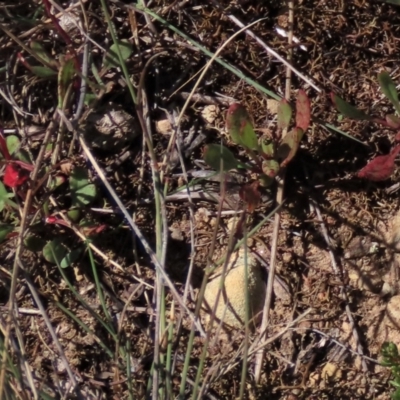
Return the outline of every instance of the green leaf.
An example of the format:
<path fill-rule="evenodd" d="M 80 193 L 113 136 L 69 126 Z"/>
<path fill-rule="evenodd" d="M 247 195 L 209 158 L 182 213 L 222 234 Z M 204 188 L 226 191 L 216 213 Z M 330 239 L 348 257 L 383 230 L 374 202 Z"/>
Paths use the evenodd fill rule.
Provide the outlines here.
<path fill-rule="evenodd" d="M 241 145 L 246 148 L 252 150 L 259 150 L 258 139 L 254 131 L 252 121 L 250 116 L 245 107 L 238 103 L 233 103 L 229 108 L 227 112 L 226 121 L 227 129 L 233 141 L 237 144 Z"/>
<path fill-rule="evenodd" d="M 64 99 L 69 86 L 72 83 L 75 72 L 74 60 L 71 58 L 63 63 L 59 69 L 58 78 L 58 104 L 61 109 L 63 107 Z"/>
<path fill-rule="evenodd" d="M 97 193 L 95 185 L 90 183 L 88 176 L 88 170 L 82 167 L 76 167 L 73 171 L 70 177 L 70 186 L 73 203 L 73 206 L 84 206 L 90 204 L 95 198 Z"/>
<path fill-rule="evenodd" d="M 118 46 L 122 57 L 122 60 L 125 61 L 130 57 L 133 52 L 133 47 L 131 43 L 127 39 L 123 39 L 112 45 L 106 54 L 104 59 L 103 66 L 106 70 L 113 67 L 119 67 L 120 65 L 118 54 L 117 46 Z"/>
<path fill-rule="evenodd" d="M 1 212 L 4 208 L 6 204 L 11 206 L 15 208 L 16 209 L 18 209 L 18 205 L 12 201 L 10 199 L 14 197 L 14 194 L 12 193 L 7 192 L 7 191 L 3 183 L 0 180 L 0 210 Z"/>
<path fill-rule="evenodd" d="M 85 96 L 84 100 L 84 104 L 90 107 L 91 106 L 94 104 L 97 99 L 97 96 L 95 94 L 91 93 L 87 93 Z"/>
<path fill-rule="evenodd" d="M 73 192 L 72 193 L 73 205 L 76 206 L 85 206 L 93 202 L 97 194 L 96 187 L 94 184 L 89 184 Z"/>
<path fill-rule="evenodd" d="M 261 143 L 261 147 L 262 151 L 266 156 L 270 157 L 274 157 L 275 153 L 275 145 L 273 141 L 264 139 Z"/>
<path fill-rule="evenodd" d="M 217 171 L 228 171 L 234 169 L 238 167 L 239 161 L 235 157 L 231 151 L 225 147 L 221 145 L 215 144 L 208 144 L 205 148 L 203 159 L 210 167 Z"/>
<path fill-rule="evenodd" d="M 292 115 L 292 109 L 290 105 L 286 99 L 283 99 L 279 102 L 277 114 L 278 121 L 277 121 L 279 130 L 280 129 L 287 129 L 289 126 Z"/>
<path fill-rule="evenodd" d="M 42 238 L 38 236 L 34 235 L 28 235 L 24 240 L 24 244 L 26 249 L 33 252 L 37 252 L 42 251 L 44 246 L 46 245 L 46 241 Z"/>
<path fill-rule="evenodd" d="M 300 142 L 304 133 L 302 129 L 296 127 L 287 133 L 287 134 L 282 140 L 279 146 L 277 153 L 277 157 L 281 162 L 280 166 L 283 167 L 287 166 L 289 162 L 293 159 L 299 147 Z"/>
<path fill-rule="evenodd" d="M 32 162 L 30 158 L 29 154 L 25 149 L 21 149 L 15 154 L 15 158 L 21 161 L 28 163 L 28 164 L 32 164 Z"/>
<path fill-rule="evenodd" d="M 49 188 L 50 190 L 54 190 L 60 186 L 65 183 L 66 180 L 64 176 L 60 175 L 54 175 L 56 176 L 52 177 Z"/>
<path fill-rule="evenodd" d="M 11 155 L 15 153 L 20 147 L 20 140 L 17 136 L 13 135 L 9 135 L 11 136 L 7 136 L 6 141 L 7 148 L 10 154 Z"/>
<path fill-rule="evenodd" d="M 68 249 L 64 246 L 63 242 L 63 238 L 56 238 L 45 245 L 43 249 L 43 256 L 45 260 L 51 263 L 60 265 L 62 261 L 68 252 Z"/>
<path fill-rule="evenodd" d="M 41 43 L 40 43 L 36 41 L 31 41 L 30 44 L 31 49 L 34 51 L 37 56 L 43 60 L 48 64 L 52 66 L 56 66 L 57 64 L 56 60 L 49 55 L 49 54 L 44 48 Z"/>
<path fill-rule="evenodd" d="M 57 74 L 57 72 L 47 67 L 41 66 L 31 66 L 31 69 L 33 73 L 37 76 L 41 78 L 52 78 L 56 76 Z"/>
<path fill-rule="evenodd" d="M 358 109 L 345 101 L 335 94 L 331 92 L 331 98 L 338 111 L 345 116 L 352 119 L 361 120 L 372 120 L 372 117 L 367 115 L 363 111 Z"/>
<path fill-rule="evenodd" d="M 71 191 L 76 191 L 90 183 L 88 175 L 88 171 L 86 168 L 80 167 L 75 167 L 70 176 L 70 187 Z"/>
<path fill-rule="evenodd" d="M 383 0 L 383 2 L 390 4 L 399 5 L 400 5 L 400 0 Z"/>
<path fill-rule="evenodd" d="M 61 269 L 62 268 L 66 268 L 70 266 L 73 263 L 81 256 L 83 248 L 79 248 L 71 251 L 63 258 L 60 264 Z"/>
<path fill-rule="evenodd" d="M 81 216 L 81 210 L 79 209 L 72 209 L 67 212 L 67 214 L 68 218 L 72 221 L 74 222 L 78 222 Z"/>
<path fill-rule="evenodd" d="M 4 241 L 7 237 L 8 234 L 14 230 L 14 226 L 8 224 L 4 224 L 0 223 L 0 243 Z"/>
<path fill-rule="evenodd" d="M 384 94 L 391 102 L 394 106 L 398 114 L 400 114 L 400 104 L 398 99 L 398 95 L 394 81 L 393 81 L 390 76 L 387 72 L 383 72 L 378 75 L 378 79 L 381 89 Z"/>

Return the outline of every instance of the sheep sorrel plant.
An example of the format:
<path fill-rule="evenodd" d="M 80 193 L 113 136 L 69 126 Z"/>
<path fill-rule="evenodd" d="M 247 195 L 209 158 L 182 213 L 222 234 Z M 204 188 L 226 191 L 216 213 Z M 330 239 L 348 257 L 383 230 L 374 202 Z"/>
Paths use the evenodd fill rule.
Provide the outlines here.
<path fill-rule="evenodd" d="M 296 154 L 301 140 L 310 123 L 310 101 L 304 90 L 299 90 L 296 101 L 295 120 L 295 126 L 284 135 L 281 133 L 289 129 L 293 111 L 291 106 L 285 98 L 280 101 L 278 108 L 278 125 L 279 133 L 269 139 L 259 140 L 254 130 L 251 117 L 244 106 L 238 103 L 232 104 L 227 111 L 226 120 L 227 129 L 233 142 L 243 147 L 252 162 L 242 162 L 225 146 L 214 144 L 207 145 L 204 152 L 204 160 L 211 167 L 217 171 L 228 171 L 234 169 L 245 170 L 257 174 L 258 180 L 241 188 L 240 196 L 247 203 L 249 211 L 253 211 L 260 199 L 259 186 L 266 187 L 271 186 L 281 169 L 286 167 Z"/>
<path fill-rule="evenodd" d="M 383 72 L 378 75 L 378 81 L 383 93 L 390 101 L 393 104 L 397 114 L 389 114 L 382 118 L 370 115 L 348 103 L 335 94 L 331 92 L 331 98 L 338 111 L 344 116 L 356 120 L 364 120 L 380 124 L 388 128 L 399 132 L 395 137 L 395 142 L 400 142 L 400 118 L 396 115 L 400 114 L 400 104 L 395 84 L 387 72 Z M 396 145 L 392 149 L 389 154 L 378 156 L 373 159 L 363 168 L 357 174 L 357 176 L 372 181 L 381 181 L 389 179 L 393 173 L 395 168 L 395 160 L 400 151 L 400 145 Z"/>

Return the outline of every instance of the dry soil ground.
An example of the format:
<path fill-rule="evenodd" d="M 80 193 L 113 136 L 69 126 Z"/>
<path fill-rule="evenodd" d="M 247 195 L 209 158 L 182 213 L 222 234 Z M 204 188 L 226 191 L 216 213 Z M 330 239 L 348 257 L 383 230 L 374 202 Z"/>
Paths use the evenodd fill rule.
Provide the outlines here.
<path fill-rule="evenodd" d="M 156 216 L 151 158 L 136 123 L 97 144 L 90 126 L 94 113 L 104 113 L 113 107 L 137 117 L 128 86 L 120 67 L 102 71 L 103 55 L 113 44 L 101 2 L 77 1 L 72 17 L 82 25 L 80 29 L 63 25 L 71 41 L 68 45 L 45 11 L 46 1 L 0 1 L 0 54 L 1 120 L 5 135 L 16 134 L 34 162 L 48 131 L 51 146 L 44 155 L 36 181 L 17 187 L 14 199 L 23 210 L 29 187 L 36 188 L 27 215 L 7 205 L 1 213 L 1 222 L 15 227 L 0 247 L 1 281 L 0 301 L 3 350 L 7 329 L 11 294 L 19 311 L 12 325 L 4 393 L 13 398 L 32 398 L 28 369 L 37 388 L 58 399 L 67 391 L 72 380 L 27 283 L 35 286 L 84 399 L 152 398 L 151 368 L 156 346 L 164 363 L 171 349 L 173 365 L 158 377 L 165 397 L 178 396 L 191 322 L 167 288 L 157 290 L 166 298 L 164 312 L 157 303 L 155 270 L 144 246 L 132 231 L 76 137 L 55 111 L 58 101 L 57 77 L 39 77 L 21 61 L 20 52 L 31 65 L 41 65 L 24 47 L 39 42 L 58 64 L 63 56 L 75 53 L 82 66 L 85 44 L 89 49 L 87 92 L 98 95 L 90 117 L 86 103 L 77 125 L 78 132 L 85 132 L 92 153 L 151 248 L 156 249 Z M 292 96 L 302 87 L 311 98 L 313 123 L 287 172 L 277 252 L 277 278 L 283 283 L 275 288 L 267 336 L 273 337 L 309 308 L 313 311 L 267 346 L 260 383 L 254 383 L 254 356 L 248 359 L 244 398 L 273 399 L 390 399 L 389 370 L 378 365 L 381 343 L 388 340 L 400 345 L 400 330 L 397 244 L 398 174 L 379 184 L 358 179 L 354 174 L 374 156 L 388 153 L 394 140 L 394 133 L 370 122 L 341 119 L 326 95 L 332 91 L 366 111 L 379 115 L 394 111 L 379 89 L 376 75 L 386 69 L 397 83 L 399 75 L 400 7 L 373 0 L 296 0 L 293 32 L 306 50 L 294 44 L 292 64 L 316 84 L 320 92 L 292 73 Z M 245 24 L 264 18 L 251 28 L 256 36 L 285 58 L 289 50 L 287 38 L 277 35 L 276 26 L 288 29 L 288 11 L 286 1 L 152 1 L 146 5 L 158 18 L 128 7 L 128 2 L 105 1 L 119 39 L 128 39 L 134 48 L 125 65 L 135 90 L 145 90 L 148 109 L 138 109 L 150 122 L 155 157 L 171 192 L 182 183 L 182 160 L 188 171 L 198 170 L 203 144 L 222 141 L 235 152 L 239 152 L 224 132 L 224 112 L 231 101 L 239 101 L 251 111 L 257 127 L 274 131 L 276 119 L 267 95 L 214 61 L 185 111 L 179 135 L 181 161 L 174 146 L 168 149 L 171 133 L 167 121 L 175 121 L 209 56 L 193 43 L 172 29 L 176 28 L 213 53 L 239 28 L 228 16 L 234 16 Z M 211 246 L 215 242 L 215 254 L 222 254 L 229 240 L 229 215 L 217 220 L 217 204 L 194 200 L 194 205 L 168 198 L 163 213 L 168 223 L 165 268 L 180 296 L 187 296 L 186 304 L 192 312 Z M 206 356 L 201 382 L 207 382 L 203 398 L 233 399 L 240 395 L 243 332 L 236 330 L 228 341 L 223 335 L 213 341 Z M 242 33 L 221 52 L 222 59 L 265 88 L 280 96 L 284 94 L 286 67 L 249 36 Z M 87 170 L 97 189 L 97 198 L 81 210 L 91 227 L 106 226 L 90 241 L 104 256 L 93 250 L 94 262 L 82 240 L 69 226 L 45 223 L 45 216 L 61 217 L 60 213 L 71 209 L 70 171 L 79 166 Z M 62 269 L 44 259 L 42 252 L 19 248 L 17 235 L 29 227 L 29 234 L 48 242 L 58 236 L 71 249 L 84 249 L 70 267 Z M 273 217 L 256 230 L 248 245 L 269 265 Z M 205 340 L 197 331 L 191 355 L 185 397 L 190 398 Z M 78 104 L 79 87 L 72 86 L 64 111 L 67 119 L 72 120 Z M 249 231 L 273 209 L 274 204 L 264 203 L 248 220 Z M 41 178 L 46 173 L 63 177 L 66 182 L 53 191 Z M 159 313 L 166 313 L 166 326 L 161 335 L 154 335 Z M 342 130 L 359 142 L 324 127 L 326 122 Z M 13 275 L 19 278 L 14 291 L 10 280 Z M 187 279 L 191 264 L 194 269 L 189 283 Z M 275 198 L 275 186 L 266 195 Z M 257 331 L 249 337 L 252 342 L 259 335 Z M 166 156 L 170 168 L 161 163 Z M 65 10 L 72 4 L 59 3 Z M 28 225 L 20 227 L 25 216 Z"/>

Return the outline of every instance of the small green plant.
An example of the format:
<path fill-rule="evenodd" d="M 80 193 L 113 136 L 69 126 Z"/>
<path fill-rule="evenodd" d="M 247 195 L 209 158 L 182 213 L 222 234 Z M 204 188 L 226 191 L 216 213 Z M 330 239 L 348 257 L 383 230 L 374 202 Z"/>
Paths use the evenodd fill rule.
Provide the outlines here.
<path fill-rule="evenodd" d="M 396 388 L 395 392 L 391 395 L 392 399 L 396 400 L 400 400 L 400 355 L 397 346 L 392 342 L 385 342 L 382 346 L 381 350 L 382 358 L 381 365 L 385 366 L 390 368 L 394 379 L 390 381 L 390 384 Z"/>
<path fill-rule="evenodd" d="M 221 145 L 213 144 L 207 145 L 204 152 L 204 160 L 211 167 L 217 171 L 228 171 L 233 169 L 246 170 L 257 175 L 258 181 L 244 187 L 240 194 L 242 199 L 246 201 L 250 212 L 256 206 L 259 198 L 258 186 L 267 187 L 271 185 L 281 170 L 286 167 L 296 154 L 301 140 L 310 123 L 310 101 L 304 90 L 299 90 L 296 101 L 295 118 L 295 127 L 289 130 L 293 112 L 290 104 L 284 99 L 280 101 L 278 109 L 278 133 L 271 138 L 259 140 L 255 132 L 250 114 L 243 105 L 236 103 L 232 104 L 227 111 L 226 120 L 227 129 L 233 142 L 243 147 L 252 162 L 242 162 L 227 148 Z M 286 135 L 281 134 L 288 129 Z"/>
<path fill-rule="evenodd" d="M 0 212 L 7 212 L 6 220 L 12 220 L 13 223 L 6 222 L 0 223 L 0 243 L 6 240 L 11 239 L 18 235 L 15 225 L 19 223 L 18 204 L 11 199 L 17 197 L 24 201 L 28 186 L 25 182 L 29 182 L 29 174 L 33 169 L 28 156 L 21 148 L 20 138 L 12 135 L 5 138 L 0 128 L 0 165 L 5 164 L 4 174 L 0 183 Z M 68 178 L 71 198 L 71 207 L 67 214 L 72 221 L 79 222 L 79 228 L 87 237 L 99 233 L 105 229 L 105 225 L 98 226 L 91 221 L 81 220 L 81 210 L 95 200 L 97 195 L 96 186 L 89 180 L 88 169 L 81 167 L 75 167 Z M 83 252 L 82 246 L 70 249 L 65 242 L 65 238 L 59 237 L 47 242 L 35 233 L 31 233 L 25 238 L 24 243 L 27 249 L 34 252 L 42 252 L 44 259 L 51 263 L 59 263 L 63 269 L 68 267 L 80 257 Z M 52 216 L 45 218 L 45 223 L 71 227 L 70 223 Z M 50 187 L 52 191 L 65 181 L 64 176 L 54 174 Z M 47 207 L 43 206 L 43 214 L 48 215 Z M 8 190 L 14 188 L 14 192 Z"/>
<path fill-rule="evenodd" d="M 331 100 L 339 112 L 344 116 L 352 119 L 368 121 L 379 124 L 385 127 L 396 131 L 400 131 L 400 104 L 395 83 L 387 72 L 383 72 L 378 75 L 378 81 L 384 95 L 388 98 L 395 108 L 397 115 L 393 114 L 388 114 L 383 118 L 370 115 L 348 103 L 334 93 L 331 93 Z M 395 170 L 395 160 L 400 151 L 400 145 L 396 145 L 392 149 L 389 154 L 377 156 L 373 159 L 363 168 L 357 174 L 357 176 L 372 181 L 381 181 L 389 179 Z M 400 142 L 400 133 L 397 133 L 394 139 L 396 142 Z"/>

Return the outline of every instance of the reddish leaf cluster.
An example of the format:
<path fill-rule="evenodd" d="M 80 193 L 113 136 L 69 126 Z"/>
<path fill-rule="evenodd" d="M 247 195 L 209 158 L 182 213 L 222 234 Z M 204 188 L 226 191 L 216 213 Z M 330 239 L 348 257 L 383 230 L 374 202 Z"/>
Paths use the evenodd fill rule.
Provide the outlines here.
<path fill-rule="evenodd" d="M 2 134 L 0 132 L 0 151 L 8 164 L 5 169 L 3 181 L 6 186 L 13 188 L 17 187 L 23 184 L 29 177 L 29 171 L 33 171 L 33 166 L 24 162 L 16 160 L 12 160 L 11 156 L 8 150 L 6 142 Z"/>

